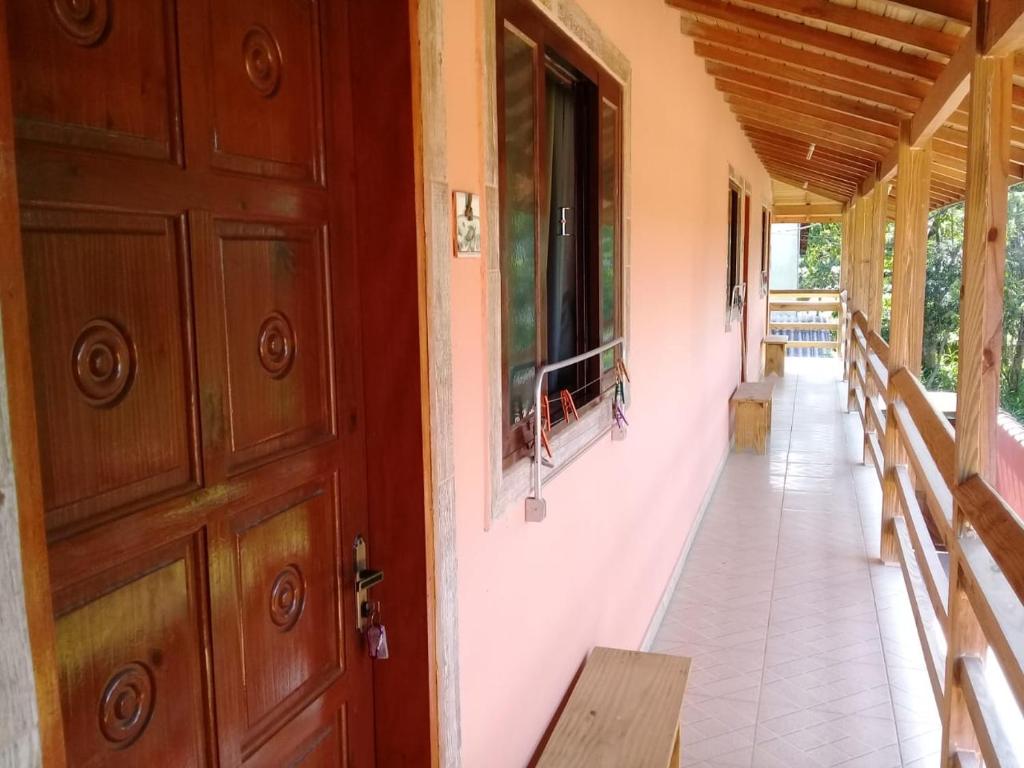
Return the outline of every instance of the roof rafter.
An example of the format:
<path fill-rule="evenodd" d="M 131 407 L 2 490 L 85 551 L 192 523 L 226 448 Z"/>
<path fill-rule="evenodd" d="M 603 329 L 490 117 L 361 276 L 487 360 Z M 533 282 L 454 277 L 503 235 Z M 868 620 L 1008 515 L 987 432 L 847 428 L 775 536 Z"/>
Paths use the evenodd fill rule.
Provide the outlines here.
<path fill-rule="evenodd" d="M 783 113 L 772 114 L 762 109 L 752 110 L 741 104 L 730 103 L 730 107 L 737 116 L 744 127 L 752 127 L 804 141 L 844 152 L 859 154 L 870 160 L 880 160 L 889 149 L 863 144 L 842 134 L 832 131 L 829 126 L 808 125 Z"/>
<path fill-rule="evenodd" d="M 891 126 L 897 124 L 906 113 L 872 105 L 844 96 L 838 95 L 773 77 L 759 74 L 717 62 L 706 61 L 705 68 L 707 72 L 718 79 L 728 81 L 769 93 L 783 96 L 828 108 L 855 117 Z"/>
<path fill-rule="evenodd" d="M 876 146 L 887 152 L 896 139 L 892 135 L 897 129 L 865 121 L 857 121 L 833 111 L 795 100 L 778 97 L 767 99 L 766 94 L 759 96 L 737 86 L 724 83 L 720 89 L 727 95 L 727 102 L 762 108 L 768 113 L 790 118 L 798 114 L 804 123 L 830 128 L 859 141 Z"/>
<path fill-rule="evenodd" d="M 741 51 L 715 43 L 694 41 L 694 51 L 706 60 L 812 87 L 822 92 L 854 97 L 867 102 L 892 108 L 904 113 L 913 113 L 920 105 L 921 99 L 860 82 L 837 77 L 822 71 L 793 65 L 788 62 L 745 53 Z M 829 66 L 826 60 L 821 66 Z"/>
<path fill-rule="evenodd" d="M 959 44 L 959 37 L 936 29 L 902 21 L 898 19 L 823 0 L 746 0 L 753 5 L 791 14 L 811 17 L 852 30 L 862 32 L 902 44 L 948 56 L 955 52 Z"/>
<path fill-rule="evenodd" d="M 903 72 L 925 80 L 934 81 L 942 71 L 943 65 L 936 61 L 883 47 L 830 31 L 820 29 L 729 3 L 724 0 L 665 0 L 670 5 L 683 11 L 766 34 L 844 56 L 879 67 Z"/>
<path fill-rule="evenodd" d="M 742 31 L 738 31 L 693 20 L 683 16 L 681 23 L 681 31 L 697 40 L 756 55 L 882 89 L 920 100 L 928 93 L 929 86 L 927 82 L 905 75 L 887 72 L 868 65 L 835 56 L 800 48 L 784 42 L 778 42 Z"/>
<path fill-rule="evenodd" d="M 968 25 L 972 23 L 974 4 L 969 0 L 889 0 L 894 4 L 948 18 Z"/>

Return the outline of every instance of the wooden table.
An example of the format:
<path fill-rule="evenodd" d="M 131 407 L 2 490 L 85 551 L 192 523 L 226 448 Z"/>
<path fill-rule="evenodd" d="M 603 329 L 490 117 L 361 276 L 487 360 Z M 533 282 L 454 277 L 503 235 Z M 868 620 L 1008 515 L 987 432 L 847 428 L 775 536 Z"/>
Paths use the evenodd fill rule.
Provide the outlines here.
<path fill-rule="evenodd" d="M 680 713 L 690 667 L 690 658 L 598 647 L 593 650 L 537 764 L 537 768 L 680 768 Z"/>
<path fill-rule="evenodd" d="M 765 454 L 767 435 L 771 428 L 773 380 L 769 379 L 758 382 L 748 382 L 739 385 L 733 395 L 730 402 L 736 405 L 735 449 L 738 451 L 752 448 L 759 454 Z"/>
<path fill-rule="evenodd" d="M 765 356 L 765 365 L 764 376 L 775 374 L 779 376 L 784 376 L 785 361 L 786 353 L 786 346 L 788 342 L 788 337 L 781 335 L 768 335 L 763 340 Z"/>

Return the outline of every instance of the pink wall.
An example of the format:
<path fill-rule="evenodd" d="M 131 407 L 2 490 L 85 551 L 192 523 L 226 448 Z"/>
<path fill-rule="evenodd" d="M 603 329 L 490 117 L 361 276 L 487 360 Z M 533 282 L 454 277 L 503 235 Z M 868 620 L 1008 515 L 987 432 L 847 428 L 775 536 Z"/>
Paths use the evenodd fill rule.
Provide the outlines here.
<path fill-rule="evenodd" d="M 485 264 L 481 259 L 452 261 L 452 308 L 462 759 L 467 768 L 521 766 L 528 762 L 585 655 L 595 645 L 638 647 L 727 445 L 728 399 L 739 378 L 739 333 L 724 329 L 724 301 L 728 164 L 752 183 L 750 275 L 751 317 L 750 371 L 759 371 L 764 305 L 758 290 L 761 202 L 769 200 L 769 180 L 679 27 L 679 15 L 660 0 L 579 0 L 588 14 L 631 62 L 632 74 L 631 336 L 629 367 L 633 379 L 630 438 L 624 443 L 601 442 L 546 488 L 549 518 L 541 524 L 525 524 L 521 500 L 514 503 L 486 530 L 489 517 Z M 483 177 L 481 109 L 481 8 L 472 0 L 445 0 L 445 63 L 450 183 L 453 189 L 481 190 Z"/>
<path fill-rule="evenodd" d="M 999 431 L 997 450 L 997 490 L 1018 514 L 1024 515 L 1024 428 L 1008 415 L 1001 413 L 999 417 Z"/>

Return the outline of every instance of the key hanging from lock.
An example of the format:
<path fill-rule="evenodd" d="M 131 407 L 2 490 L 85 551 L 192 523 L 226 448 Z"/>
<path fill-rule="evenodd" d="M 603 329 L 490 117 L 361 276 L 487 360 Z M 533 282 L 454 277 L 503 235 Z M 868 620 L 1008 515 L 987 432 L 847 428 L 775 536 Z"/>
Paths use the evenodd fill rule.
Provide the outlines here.
<path fill-rule="evenodd" d="M 379 600 L 374 606 L 371 617 L 371 623 L 366 632 L 366 636 L 367 646 L 370 657 L 379 660 L 386 660 L 389 656 L 389 649 L 386 629 L 381 621 L 381 610 Z"/>

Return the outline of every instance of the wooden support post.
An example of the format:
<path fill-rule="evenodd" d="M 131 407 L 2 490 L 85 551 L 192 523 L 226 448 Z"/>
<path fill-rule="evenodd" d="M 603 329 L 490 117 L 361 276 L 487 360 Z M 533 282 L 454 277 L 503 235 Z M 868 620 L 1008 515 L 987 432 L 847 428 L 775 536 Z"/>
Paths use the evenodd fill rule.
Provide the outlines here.
<path fill-rule="evenodd" d="M 867 318 L 869 328 L 877 333 L 881 333 L 884 256 L 885 258 L 886 211 L 889 182 L 877 182 L 872 196 L 872 216 L 868 233 L 868 251 L 866 255 L 866 308 L 864 312 Z"/>
<path fill-rule="evenodd" d="M 890 348 L 888 364 L 889 378 L 888 401 L 894 403 L 897 397 L 894 376 L 902 368 L 906 368 L 916 376 L 920 375 L 922 355 L 923 318 L 931 159 L 930 140 L 922 148 L 911 145 L 911 121 L 901 123 L 897 170 L 896 217 L 892 283 L 893 287 L 889 339 Z M 907 464 L 908 458 L 900 440 L 895 419 L 890 417 L 886 423 L 884 446 L 885 462 L 880 556 L 884 563 L 895 563 L 898 559 L 896 535 L 892 522 L 899 512 L 896 476 L 896 466 Z"/>
<path fill-rule="evenodd" d="M 849 339 L 850 330 L 848 317 L 849 309 L 852 213 L 850 206 L 846 206 L 843 211 L 841 223 L 841 253 L 840 292 L 846 291 L 847 301 L 840 318 L 840 328 L 838 340 L 840 344 L 840 352 L 842 365 L 843 381 L 848 380 L 849 374 Z"/>
<path fill-rule="evenodd" d="M 865 202 L 862 197 L 853 202 L 850 218 L 851 222 L 849 284 L 848 304 L 852 317 L 859 309 L 861 303 L 860 294 L 860 256 L 862 248 L 863 218 Z M 857 356 L 857 347 L 853 336 L 855 324 L 850 322 L 849 332 L 847 362 L 848 378 L 848 391 L 847 412 L 855 409 L 855 385 L 852 370 L 856 364 Z"/>
<path fill-rule="evenodd" d="M 882 334 L 882 283 L 886 252 L 886 206 L 889 201 L 889 182 L 880 180 L 875 184 L 871 196 L 871 212 L 867 227 L 866 240 L 866 251 L 864 263 L 864 290 L 865 302 L 864 315 L 867 319 L 867 330 Z M 864 465 L 870 460 L 868 453 L 870 449 L 868 434 L 874 434 L 874 421 L 864 418 Z M 872 377 L 868 376 L 864 378 L 864 395 L 865 411 L 867 401 L 877 397 L 879 393 Z M 865 356 L 864 367 L 869 368 Z"/>
<path fill-rule="evenodd" d="M 956 434 L 956 483 L 976 474 L 994 484 L 996 438 L 1002 334 L 1002 313 L 1007 211 L 1007 190 L 1011 125 L 1013 57 L 977 55 L 972 68 L 968 141 L 967 177 Z M 984 659 L 986 648 L 984 636 L 961 583 L 962 567 L 960 548 L 952 545 L 949 584 L 950 619 L 943 710 L 943 767 L 959 751 L 977 751 L 978 745 L 956 671 L 958 658 L 971 655 Z M 954 502 L 953 535 L 959 538 L 968 532 L 962 508 Z"/>

